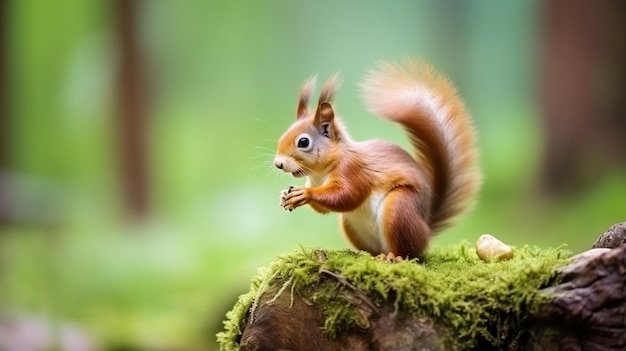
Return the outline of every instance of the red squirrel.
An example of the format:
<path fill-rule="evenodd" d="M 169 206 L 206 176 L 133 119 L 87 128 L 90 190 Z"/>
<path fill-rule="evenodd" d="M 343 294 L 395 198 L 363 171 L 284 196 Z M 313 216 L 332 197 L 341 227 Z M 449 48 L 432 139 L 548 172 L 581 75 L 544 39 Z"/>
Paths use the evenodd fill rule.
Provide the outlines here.
<path fill-rule="evenodd" d="M 414 148 L 413 156 L 398 146 L 382 140 L 353 141 L 331 105 L 339 80 L 335 74 L 322 86 L 316 110 L 309 110 L 308 103 L 315 87 L 315 77 L 309 79 L 302 87 L 297 108 L 297 119 L 279 139 L 274 164 L 279 169 L 296 177 L 307 177 L 306 186 L 284 189 L 280 195 L 280 206 L 289 211 L 307 204 L 320 213 L 339 212 L 342 229 L 350 243 L 357 249 L 367 251 L 374 255 L 409 257 L 418 257 L 424 252 L 430 239 L 434 233 L 450 225 L 451 219 L 470 208 L 481 184 L 481 175 L 477 167 L 478 157 L 475 128 L 464 104 L 451 82 L 428 66 L 411 60 L 402 65 L 383 63 L 367 74 L 361 84 L 362 94 L 366 105 L 370 111 L 404 127 Z"/>

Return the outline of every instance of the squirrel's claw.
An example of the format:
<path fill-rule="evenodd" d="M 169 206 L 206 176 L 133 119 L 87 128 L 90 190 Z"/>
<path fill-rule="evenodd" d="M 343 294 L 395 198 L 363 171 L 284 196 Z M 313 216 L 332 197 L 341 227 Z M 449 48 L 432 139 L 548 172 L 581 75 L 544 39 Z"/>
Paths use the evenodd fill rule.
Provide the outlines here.
<path fill-rule="evenodd" d="M 376 259 L 378 259 L 382 261 L 391 262 L 400 262 L 404 261 L 404 258 L 403 257 L 399 255 L 397 256 L 395 255 L 391 252 L 387 253 L 382 253 L 376 256 Z"/>

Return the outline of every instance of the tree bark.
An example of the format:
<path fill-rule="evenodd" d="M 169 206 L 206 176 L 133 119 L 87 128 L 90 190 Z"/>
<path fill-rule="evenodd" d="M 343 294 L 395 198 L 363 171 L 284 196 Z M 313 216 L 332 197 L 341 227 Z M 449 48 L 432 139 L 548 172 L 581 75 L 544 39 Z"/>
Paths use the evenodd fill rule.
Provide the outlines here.
<path fill-rule="evenodd" d="M 528 311 L 521 324 L 515 324 L 519 330 L 497 331 L 499 346 L 481 339 L 470 350 L 626 350 L 626 246 L 619 240 L 613 240 L 612 248 L 595 248 L 572 258 L 569 264 L 559 269 L 553 282 L 539 290 L 548 296 L 535 311 Z M 256 303 L 253 319 L 248 313 L 239 342 L 240 350 L 275 350 L 279 349 L 308 350 L 448 350 L 460 349 L 452 341 L 446 338 L 448 326 L 438 325 L 432 316 L 411 314 L 395 308 L 393 296 L 384 304 L 375 305 L 370 301 L 370 297 L 357 290 L 341 276 L 328 271 L 320 270 L 325 279 L 335 279 L 342 287 L 338 294 L 345 295 L 359 313 L 358 327 L 345 329 L 333 336 L 323 331 L 324 319 L 321 307 L 299 294 L 275 293 L 289 277 L 279 279 L 269 287 Z M 502 311 L 491 311 L 495 315 L 507 315 L 512 306 L 503 306 Z M 615 225 L 602 237 L 615 236 Z M 492 330 L 500 330 L 501 326 L 494 326 Z"/>
<path fill-rule="evenodd" d="M 324 321 L 321 310 L 316 306 L 299 296 L 295 297 L 292 304 L 289 294 L 281 294 L 273 303 L 268 303 L 273 294 L 264 294 L 255 313 L 255 321 L 246 327 L 241 338 L 240 347 L 242 351 L 249 350 L 326 350 L 330 351 L 353 350 L 445 350 L 449 348 L 441 338 L 443 330 L 428 318 L 400 313 L 395 313 L 392 303 L 375 310 L 362 300 L 355 292 L 347 290 L 342 293 L 354 295 L 350 298 L 355 302 L 363 318 L 360 328 L 343 332 L 334 338 L 329 336 L 323 331 Z"/>
<path fill-rule="evenodd" d="M 563 268 L 560 272 L 562 279 L 561 283 L 543 290 L 554 297 L 551 301 L 530 317 L 531 323 L 538 323 L 532 328 L 539 336 L 536 342 L 529 345 L 528 350 L 626 350 L 626 245 L 613 249 L 592 249 L 588 255 Z"/>

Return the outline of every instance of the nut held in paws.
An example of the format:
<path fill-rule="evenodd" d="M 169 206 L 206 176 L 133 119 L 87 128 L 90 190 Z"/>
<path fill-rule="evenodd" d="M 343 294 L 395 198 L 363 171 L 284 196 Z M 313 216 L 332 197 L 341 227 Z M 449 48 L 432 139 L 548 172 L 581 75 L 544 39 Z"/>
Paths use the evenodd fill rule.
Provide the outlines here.
<path fill-rule="evenodd" d="M 484 234 L 479 237 L 476 244 L 476 252 L 480 259 L 487 261 L 497 261 L 506 260 L 512 258 L 513 252 L 510 247 L 494 237 L 488 234 Z"/>

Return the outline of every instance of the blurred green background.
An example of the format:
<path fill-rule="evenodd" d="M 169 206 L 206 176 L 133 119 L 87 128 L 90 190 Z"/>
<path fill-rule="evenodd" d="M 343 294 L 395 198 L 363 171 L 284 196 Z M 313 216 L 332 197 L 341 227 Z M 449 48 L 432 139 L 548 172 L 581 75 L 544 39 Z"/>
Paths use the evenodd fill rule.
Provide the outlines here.
<path fill-rule="evenodd" d="M 364 112 L 356 85 L 365 71 L 379 61 L 416 57 L 428 61 L 455 81 L 478 125 L 485 181 L 477 207 L 454 227 L 434 239 L 432 246 L 444 246 L 490 233 L 513 245 L 557 246 L 565 243 L 572 252 L 584 251 L 609 225 L 624 220 L 625 168 L 595 153 L 583 172 L 589 180 L 556 195 L 542 184 L 542 164 L 547 143 L 541 98 L 545 6 L 541 2 L 441 1 L 311 1 L 287 0 L 246 2 L 230 1 L 128 1 L 133 11 L 118 1 L 2 1 L 2 56 L 4 97 L 0 121 L 0 191 L 0 321 L 0 345 L 27 333 L 44 346 L 32 350 L 147 349 L 177 350 L 212 349 L 224 315 L 260 267 L 301 245 L 337 249 L 348 247 L 339 230 L 336 215 L 321 216 L 304 207 L 288 214 L 277 204 L 280 189 L 303 183 L 271 168 L 276 140 L 294 119 L 299 85 L 313 73 L 323 79 L 338 70 L 344 82 L 335 102 L 354 139 L 382 138 L 409 146 L 401 130 Z M 126 126 L 121 84 L 133 76 L 119 73 L 125 48 L 120 44 L 120 20 L 124 11 L 131 11 L 138 60 L 133 67 L 142 71 L 138 114 L 145 116 L 136 134 L 124 134 Z M 140 141 L 139 156 L 129 156 L 132 140 Z M 123 163 L 142 160 L 139 170 Z M 134 193 L 133 184 L 144 190 Z"/>

